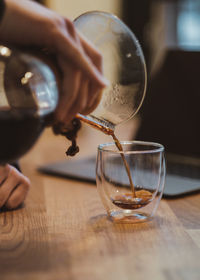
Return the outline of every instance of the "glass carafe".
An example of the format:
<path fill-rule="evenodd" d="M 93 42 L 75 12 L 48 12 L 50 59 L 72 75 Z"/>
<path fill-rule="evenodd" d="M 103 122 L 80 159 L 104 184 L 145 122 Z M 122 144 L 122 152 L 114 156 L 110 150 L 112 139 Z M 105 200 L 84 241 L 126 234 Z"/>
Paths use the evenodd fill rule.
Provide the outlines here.
<path fill-rule="evenodd" d="M 0 127 L 1 131 L 0 144 L 0 164 L 2 164 L 16 160 L 24 154 L 31 148 L 46 125 L 50 115 L 54 112 L 58 101 L 58 86 L 54 69 L 53 60 L 49 65 L 47 57 L 43 54 L 25 51 L 5 46 L 0 46 Z M 145 94 L 146 84 L 146 70 L 144 58 L 140 45 L 134 35 L 124 23 L 112 14 L 100 12 L 89 12 L 78 17 L 75 21 L 76 28 L 100 50 L 103 56 L 104 74 L 106 78 L 110 81 L 110 85 L 103 91 L 100 102 L 96 109 L 88 116 L 77 114 L 78 118 L 90 124 L 98 124 L 106 129 L 110 129 L 114 130 L 115 126 L 133 117 L 141 106 Z"/>
<path fill-rule="evenodd" d="M 0 46 L 0 132 L 0 163 L 2 164 L 16 160 L 28 151 L 33 145 L 46 125 L 46 121 L 48 116 L 53 113 L 56 107 L 58 99 L 58 90 L 55 75 L 51 68 L 42 60 L 38 57 L 27 52 L 4 46 Z"/>

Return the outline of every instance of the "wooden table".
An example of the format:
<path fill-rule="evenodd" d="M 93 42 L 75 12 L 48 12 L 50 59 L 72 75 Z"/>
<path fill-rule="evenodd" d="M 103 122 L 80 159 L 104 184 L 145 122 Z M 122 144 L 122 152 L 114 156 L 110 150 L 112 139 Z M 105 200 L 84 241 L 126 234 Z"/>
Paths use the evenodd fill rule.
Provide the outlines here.
<path fill-rule="evenodd" d="M 48 128 L 34 147 L 21 161 L 23 172 L 32 180 L 32 187 L 24 207 L 14 211 L 0 213 L 0 280 L 13 280 L 18 279 L 35 280 L 39 279 L 100 280 L 125 280 L 143 280 L 149 279 L 158 280 L 187 280 L 200 279 L 200 194 L 173 200 L 162 200 L 158 209 L 156 216 L 152 222 L 134 225 L 114 224 L 107 219 L 105 211 L 100 201 L 95 185 L 39 174 L 36 169 L 38 165 L 57 160 L 65 159 L 65 148 L 68 144 L 63 137 L 55 137 Z M 79 157 L 85 156 L 96 153 L 97 142 L 108 141 L 108 137 L 85 127 L 79 137 L 81 151 Z"/>

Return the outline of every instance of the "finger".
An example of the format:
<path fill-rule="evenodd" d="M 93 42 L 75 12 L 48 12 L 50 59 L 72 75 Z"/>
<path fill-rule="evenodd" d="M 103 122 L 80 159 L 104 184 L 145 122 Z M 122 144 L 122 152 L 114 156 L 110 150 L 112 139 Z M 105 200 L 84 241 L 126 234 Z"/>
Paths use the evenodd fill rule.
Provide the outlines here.
<path fill-rule="evenodd" d="M 82 76 L 82 78 L 80 84 L 78 95 L 78 97 L 75 101 L 71 108 L 70 112 L 69 113 L 72 118 L 74 118 L 78 112 L 79 113 L 84 114 L 85 111 L 88 105 L 89 87 L 89 80 Z"/>
<path fill-rule="evenodd" d="M 57 50 L 57 52 L 61 53 L 67 59 L 78 68 L 79 68 L 95 83 L 101 88 L 104 88 L 108 83 L 107 81 L 100 72 L 89 57 L 88 57 L 80 46 L 74 38 L 75 37 L 70 34 L 72 27 L 72 23 L 66 22 L 66 30 L 62 30 L 62 32 L 58 32 L 57 37 L 57 38 L 54 43 Z"/>
<path fill-rule="evenodd" d="M 14 188 L 20 183 L 20 178 L 19 173 L 14 167 L 10 167 L 10 169 L 8 175 L 2 184 L 0 188 L 0 207 L 2 207 L 5 203 L 9 197 Z"/>
<path fill-rule="evenodd" d="M 101 54 L 92 43 L 87 40 L 87 38 L 83 37 L 84 36 L 80 33 L 79 32 L 79 36 L 81 44 L 85 52 L 91 59 L 94 64 L 102 74 L 103 71 L 103 59 Z"/>
<path fill-rule="evenodd" d="M 5 165 L 0 165 L 0 186 L 7 177 L 10 171 L 11 166 L 7 164 Z"/>
<path fill-rule="evenodd" d="M 73 21 L 70 20 L 66 18 L 65 21 L 67 29 L 69 33 L 79 47 L 82 48 L 82 46 L 79 34 L 76 29 Z"/>
<path fill-rule="evenodd" d="M 90 84 L 88 80 L 87 87 L 87 100 L 85 108 L 80 113 L 84 115 L 87 115 L 94 111 L 98 105 L 100 101 L 101 97 L 101 93 L 102 91 L 97 90 L 97 91 L 93 88 L 91 86 L 91 82 Z"/>
<path fill-rule="evenodd" d="M 96 107 L 99 103 L 102 97 L 103 92 L 102 88 L 100 91 L 99 88 L 97 88 L 94 84 L 90 83 L 90 86 L 89 91 L 90 95 L 89 99 L 90 101 L 88 105 L 88 107 L 93 107 L 95 109 Z"/>
<path fill-rule="evenodd" d="M 5 206 L 9 209 L 13 209 L 18 207 L 26 198 L 29 190 L 30 188 L 30 181 L 26 179 L 28 179 L 29 178 L 24 178 L 24 179 L 14 190 L 11 194 L 6 202 Z"/>
<path fill-rule="evenodd" d="M 64 66 L 63 62 L 60 62 L 61 70 L 62 68 L 63 76 L 61 90 L 59 101 L 55 113 L 55 117 L 58 122 L 61 122 L 68 117 L 71 118 L 70 113 L 69 113 L 74 103 L 77 98 L 79 90 L 81 77 L 81 73 L 70 64 L 69 65 L 65 64 Z"/>
<path fill-rule="evenodd" d="M 98 106 L 101 100 L 102 90 L 101 92 L 100 90 L 99 95 L 96 96 L 95 99 L 93 99 L 92 103 L 90 102 L 87 107 L 84 113 L 81 114 L 87 115 L 92 113 Z"/>

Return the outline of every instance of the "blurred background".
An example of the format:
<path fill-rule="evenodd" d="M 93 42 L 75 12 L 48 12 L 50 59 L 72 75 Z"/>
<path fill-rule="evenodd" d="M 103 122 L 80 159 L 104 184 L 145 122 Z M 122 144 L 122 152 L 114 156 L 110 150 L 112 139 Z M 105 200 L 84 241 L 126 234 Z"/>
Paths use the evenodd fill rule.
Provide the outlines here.
<path fill-rule="evenodd" d="M 113 13 L 122 19 L 132 30 L 138 38 L 143 50 L 147 66 L 148 76 L 148 86 L 146 96 L 144 103 L 137 116 L 126 125 L 126 134 L 122 133 L 126 140 L 132 138 L 163 143 L 168 153 L 175 153 L 181 155 L 200 157 L 200 115 L 199 111 L 200 99 L 200 77 L 199 73 L 200 59 L 200 1 L 196 0 L 97 0 L 48 0 L 39 2 L 47 6 L 61 14 L 73 19 L 85 12 L 91 10 L 100 10 Z M 124 130 L 123 124 L 118 130 Z"/>

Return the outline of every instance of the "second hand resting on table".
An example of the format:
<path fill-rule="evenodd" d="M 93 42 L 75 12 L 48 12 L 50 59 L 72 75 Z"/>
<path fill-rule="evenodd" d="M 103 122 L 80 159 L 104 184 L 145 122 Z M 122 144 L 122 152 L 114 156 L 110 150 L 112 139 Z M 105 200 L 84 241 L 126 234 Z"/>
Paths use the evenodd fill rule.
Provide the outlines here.
<path fill-rule="evenodd" d="M 88 114 L 95 108 L 99 101 L 101 91 L 107 84 L 102 72 L 102 56 L 96 48 L 81 35 L 77 31 L 73 23 L 70 19 L 63 17 L 51 10 L 30 0 L 5 0 L 5 10 L 0 25 L 0 43 L 18 46 L 45 48 L 51 52 L 55 58 L 61 74 L 61 81 L 58 105 L 55 112 L 55 122 L 68 125 L 77 113 Z M 30 186 L 30 182 L 25 176 L 9 165 L 0 167 L 0 208 L 4 205 L 10 208 L 15 208 L 25 199 L 27 192 Z"/>
<path fill-rule="evenodd" d="M 0 166 L 0 209 L 4 206 L 9 209 L 12 209 L 18 207 L 25 199 L 27 195 L 28 191 L 30 187 L 30 180 L 26 177 L 14 167 L 8 164 L 4 166 Z"/>

